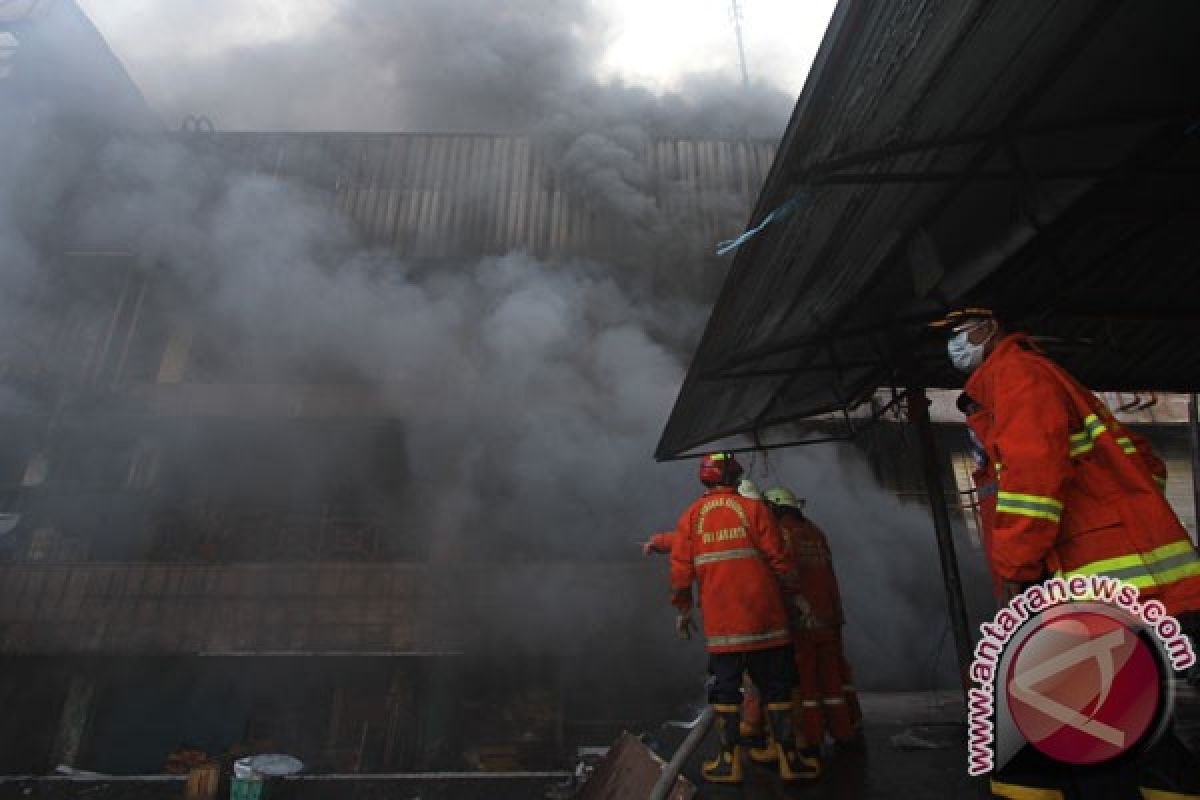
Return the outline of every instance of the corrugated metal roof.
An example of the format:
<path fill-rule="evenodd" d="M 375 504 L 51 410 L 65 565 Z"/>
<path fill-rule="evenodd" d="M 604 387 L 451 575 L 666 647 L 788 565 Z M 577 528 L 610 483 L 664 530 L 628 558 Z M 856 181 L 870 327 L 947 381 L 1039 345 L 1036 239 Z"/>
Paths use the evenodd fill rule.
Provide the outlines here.
<path fill-rule="evenodd" d="M 624 143 L 622 154 L 630 157 L 619 187 L 628 197 L 603 196 L 589 168 L 573 166 L 571 150 L 551 140 L 525 136 L 456 134 L 339 133 L 222 133 L 185 136 L 193 146 L 211 148 L 241 169 L 296 179 L 330 196 L 333 204 L 351 218 L 366 241 L 407 257 L 437 259 L 471 257 L 522 250 L 540 256 L 578 255 L 602 258 L 625 238 L 631 223 L 656 221 L 632 218 L 635 210 L 645 205 L 653 218 L 670 222 L 705 244 L 725 236 L 745 218 L 774 155 L 774 142 L 737 140 L 645 139 L 637 146 Z M 600 164 L 596 171 L 618 168 Z M 634 210 L 620 205 L 627 199 Z"/>
<path fill-rule="evenodd" d="M 808 203 L 739 250 L 656 453 L 663 459 L 716 439 L 855 404 L 878 387 L 906 383 L 951 387 L 961 380 L 946 364 L 940 343 L 923 334 L 923 322 L 943 308 L 965 302 L 992 305 L 1025 329 L 1063 341 L 1052 351 L 1087 383 L 1099 389 L 1196 389 L 1200 384 L 1199 274 L 1193 265 L 1200 243 L 1192 180 L 1200 163 L 1200 103 L 1185 76 L 1200 71 L 1200 5 L 1162 0 L 1074 3 L 958 2 L 842 0 L 754 212 L 755 220 L 804 190 Z"/>

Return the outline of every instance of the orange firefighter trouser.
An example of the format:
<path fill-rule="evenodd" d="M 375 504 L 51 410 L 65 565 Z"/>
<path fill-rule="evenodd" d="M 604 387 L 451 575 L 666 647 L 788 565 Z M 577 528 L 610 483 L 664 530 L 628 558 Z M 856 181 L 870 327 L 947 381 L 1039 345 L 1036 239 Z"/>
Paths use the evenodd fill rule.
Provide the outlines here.
<path fill-rule="evenodd" d="M 853 727 L 844 692 L 843 661 L 839 631 L 835 627 L 803 631 L 796 635 L 795 653 L 798 672 L 798 688 L 796 693 L 800 701 L 800 721 L 807 746 L 819 746 L 823 739 L 826 725 L 835 740 L 844 741 L 853 737 Z"/>
<path fill-rule="evenodd" d="M 743 691 L 744 696 L 740 731 L 742 735 L 748 737 L 761 736 L 764 732 L 764 717 L 760 694 L 747 675 L 744 680 Z M 852 727 L 858 727 L 863 722 L 851 665 L 842 650 L 839 636 L 840 671 L 842 690 L 846 704 L 847 711 Z M 803 728 L 801 704 L 798 700 L 795 705 L 799 728 Z"/>
<path fill-rule="evenodd" d="M 763 710 L 760 693 L 746 673 L 743 677 L 743 701 L 740 734 L 745 737 L 752 737 L 761 736 L 764 730 Z"/>
<path fill-rule="evenodd" d="M 857 694 L 852 668 L 841 647 L 840 636 L 839 639 L 839 646 L 841 665 L 841 676 L 843 693 L 845 697 L 849 716 L 853 726 L 858 727 L 862 722 L 862 713 Z"/>

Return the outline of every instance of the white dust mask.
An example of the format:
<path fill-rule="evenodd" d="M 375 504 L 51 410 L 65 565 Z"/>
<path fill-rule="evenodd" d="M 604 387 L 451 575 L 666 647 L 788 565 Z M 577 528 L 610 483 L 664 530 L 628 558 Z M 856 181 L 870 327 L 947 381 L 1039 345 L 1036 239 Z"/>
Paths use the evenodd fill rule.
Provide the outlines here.
<path fill-rule="evenodd" d="M 984 343 L 974 344 L 969 341 L 969 336 L 974 328 L 970 328 L 959 332 L 949 339 L 947 345 L 947 350 L 949 358 L 954 367 L 964 373 L 971 373 L 982 363 L 985 348 Z"/>

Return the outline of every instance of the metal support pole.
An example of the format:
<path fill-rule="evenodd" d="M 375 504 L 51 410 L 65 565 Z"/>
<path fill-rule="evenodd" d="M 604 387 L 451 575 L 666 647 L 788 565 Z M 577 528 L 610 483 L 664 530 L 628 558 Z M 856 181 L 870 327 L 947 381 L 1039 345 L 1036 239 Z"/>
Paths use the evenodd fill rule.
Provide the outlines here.
<path fill-rule="evenodd" d="M 1197 405 L 1198 397 L 1196 393 L 1191 393 L 1188 397 L 1188 414 L 1190 434 L 1191 454 L 1191 466 L 1193 493 L 1194 522 L 1193 541 L 1200 541 L 1200 410 Z"/>
<path fill-rule="evenodd" d="M 924 485 L 930 504 L 938 545 L 946 600 L 956 647 L 963 691 L 966 692 L 970 684 L 969 673 L 972 656 L 972 649 L 961 579 L 956 556 L 940 466 L 928 410 L 929 402 L 923 387 L 908 387 L 907 392 L 907 404 L 909 421 L 916 429 L 919 447 Z"/>
<path fill-rule="evenodd" d="M 688 735 L 676 751 L 669 763 L 665 765 L 649 796 L 650 800 L 666 800 L 676 783 L 684 765 L 705 738 L 715 719 L 714 708 L 710 705 L 705 708 Z"/>

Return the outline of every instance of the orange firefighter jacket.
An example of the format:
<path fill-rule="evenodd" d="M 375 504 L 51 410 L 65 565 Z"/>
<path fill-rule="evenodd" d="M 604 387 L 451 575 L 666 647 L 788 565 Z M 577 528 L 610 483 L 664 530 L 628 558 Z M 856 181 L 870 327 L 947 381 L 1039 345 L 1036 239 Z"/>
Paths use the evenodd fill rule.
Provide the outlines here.
<path fill-rule="evenodd" d="M 1138 587 L 1144 597 L 1159 598 L 1171 614 L 1200 609 L 1200 557 L 1162 491 L 1166 471 L 1144 440 L 1123 428 L 1103 403 L 1019 333 L 1003 338 L 966 383 L 966 392 L 983 407 L 968 419 L 994 465 L 998 486 L 990 551 L 994 569 L 1003 579 L 1023 582 L 1043 579 L 1051 574 L 1105 574 Z"/>
<path fill-rule="evenodd" d="M 971 456 L 974 462 L 972 477 L 975 490 L 975 499 L 980 538 L 991 581 L 994 598 L 1001 603 L 1007 602 L 1009 597 L 1004 581 L 996 572 L 992 555 L 992 535 L 995 525 L 997 481 L 994 465 L 975 431 L 969 427 Z M 970 396 L 964 392 L 964 397 Z"/>
<path fill-rule="evenodd" d="M 755 651 L 792 643 L 781 583 L 794 571 L 778 526 L 765 502 L 744 498 L 732 488 L 720 487 L 709 490 L 683 512 L 677 525 L 671 555 L 670 581 L 673 605 L 682 611 L 689 611 L 693 605 L 691 586 L 695 580 L 699 587 L 707 649 L 713 653 Z"/>
<path fill-rule="evenodd" d="M 806 518 L 792 513 L 784 513 L 779 522 L 785 545 L 795 564 L 794 585 L 807 603 L 809 612 L 804 623 L 805 629 L 836 629 L 841 627 L 844 621 L 839 588 L 832 564 L 832 555 L 825 535 L 815 524 Z"/>
<path fill-rule="evenodd" d="M 997 480 L 994 469 L 990 462 L 971 472 L 976 493 L 981 542 L 992 580 L 993 597 L 999 601 L 1008 601 L 1003 579 L 996 573 L 993 555 L 993 532 L 995 528 Z"/>

